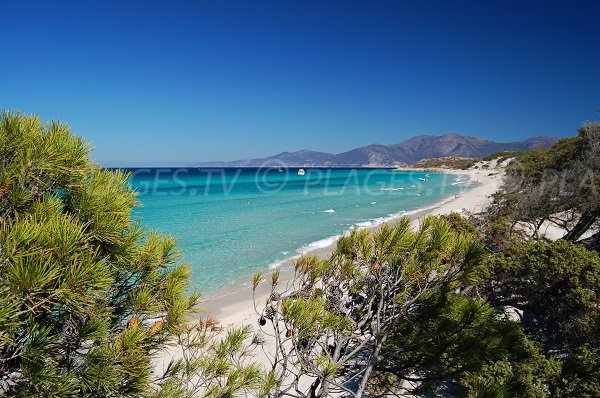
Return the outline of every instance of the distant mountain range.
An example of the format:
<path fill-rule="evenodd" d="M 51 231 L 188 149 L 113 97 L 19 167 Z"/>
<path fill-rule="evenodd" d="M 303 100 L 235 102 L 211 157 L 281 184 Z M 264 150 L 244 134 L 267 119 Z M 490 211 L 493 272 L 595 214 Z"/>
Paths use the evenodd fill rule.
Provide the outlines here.
<path fill-rule="evenodd" d="M 338 154 L 333 154 L 308 150 L 302 150 L 294 152 L 284 152 L 270 157 L 232 161 L 199 163 L 195 166 L 212 167 L 391 167 L 409 165 L 423 159 L 446 157 L 450 156 L 469 157 L 479 157 L 502 151 L 522 151 L 552 146 L 559 139 L 552 137 L 540 136 L 517 142 L 499 143 L 474 137 L 450 134 L 440 136 L 424 135 L 414 137 L 397 144 L 389 145 L 374 144 Z"/>

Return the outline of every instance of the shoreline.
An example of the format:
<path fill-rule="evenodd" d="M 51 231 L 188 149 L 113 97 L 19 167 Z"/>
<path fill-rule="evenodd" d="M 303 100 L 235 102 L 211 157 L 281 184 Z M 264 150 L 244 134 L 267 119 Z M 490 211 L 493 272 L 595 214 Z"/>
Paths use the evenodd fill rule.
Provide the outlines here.
<path fill-rule="evenodd" d="M 429 170 L 429 172 L 443 175 L 442 195 L 431 201 L 427 192 L 427 185 L 419 186 L 425 193 L 419 204 L 411 203 L 405 208 L 400 200 L 394 205 L 395 209 L 390 212 L 376 215 L 371 218 L 355 220 L 352 224 L 346 224 L 345 229 L 336 231 L 331 234 L 316 238 L 298 246 L 293 249 L 287 249 L 281 252 L 284 256 L 266 261 L 257 267 L 249 274 L 236 276 L 213 288 L 200 287 L 205 301 L 211 301 L 231 294 L 241 290 L 247 290 L 250 286 L 249 282 L 256 271 L 266 273 L 291 264 L 300 257 L 307 254 L 318 253 L 324 250 L 331 251 L 339 238 L 355 229 L 373 229 L 387 223 L 392 223 L 404 216 L 412 217 L 413 215 L 432 210 L 454 199 L 453 197 L 457 195 L 463 196 L 473 190 L 477 185 L 464 170 Z M 405 169 L 388 169 L 405 173 L 412 173 L 419 170 Z M 405 188 L 380 188 L 374 187 L 375 191 L 400 190 Z M 452 186 L 457 186 L 458 192 L 444 192 L 446 188 Z M 413 177 L 411 188 L 424 183 Z M 322 212 L 334 212 L 333 208 Z M 421 196 L 422 192 L 416 195 Z M 378 168 L 374 170 L 382 170 Z"/>
<path fill-rule="evenodd" d="M 249 278 L 247 282 L 239 281 L 232 285 L 223 288 L 203 300 L 199 306 L 199 312 L 188 321 L 193 322 L 201 318 L 211 317 L 216 320 L 224 331 L 234 327 L 250 326 L 255 333 L 258 329 L 258 320 L 260 315 L 255 311 L 254 300 L 256 300 L 258 310 L 262 309 L 270 293 L 269 273 L 274 269 L 264 269 L 265 280 L 259 284 L 253 293 Z M 478 184 L 472 188 L 453 198 L 446 199 L 433 205 L 408 213 L 414 227 L 418 226 L 419 220 L 428 215 L 435 215 L 448 214 L 456 211 L 474 214 L 484 211 L 491 201 L 491 195 L 498 191 L 502 185 L 504 174 L 503 168 L 493 164 L 491 168 L 485 169 L 455 170 L 445 170 L 449 174 L 468 176 L 470 182 Z M 182 355 L 181 350 L 177 347 L 173 347 L 157 354 L 153 362 L 154 369 L 160 373 L 164 371 L 170 362 Z M 279 283 L 281 287 L 290 287 L 295 273 L 294 264 L 295 258 L 290 258 L 278 267 L 280 274 Z M 263 350 L 256 351 L 253 358 L 259 365 L 269 368 L 270 364 L 269 352 L 275 352 L 275 339 L 267 339 L 264 344 Z M 334 250 L 337 239 L 329 245 L 312 250 L 304 254 L 314 254 L 321 258 L 327 257 Z M 384 224 L 362 228 L 375 230 Z M 387 222 L 393 222 L 403 216 L 400 213 L 398 217 Z"/>
<path fill-rule="evenodd" d="M 360 222 L 352 226 L 339 234 L 330 236 L 310 242 L 300 247 L 294 251 L 295 254 L 287 257 L 281 260 L 274 261 L 265 265 L 262 271 L 256 271 L 265 274 L 278 269 L 282 271 L 287 267 L 293 266 L 293 264 L 300 256 L 315 254 L 330 254 L 334 249 L 338 239 L 353 230 L 360 229 L 376 230 L 385 224 L 394 223 L 398 220 L 404 217 L 408 217 L 412 219 L 421 215 L 425 215 L 434 210 L 456 199 L 450 195 L 440 201 L 433 204 L 412 210 L 406 211 L 403 210 L 397 213 L 375 218 L 368 221 Z M 205 302 L 217 300 L 250 288 L 251 275 L 244 279 L 236 280 L 229 284 L 218 288 L 205 295 Z M 461 196 L 477 188 L 474 187 L 455 195 Z"/>
<path fill-rule="evenodd" d="M 435 204 L 406 212 L 400 212 L 375 225 L 359 227 L 361 229 L 377 230 L 381 225 L 394 222 L 405 216 L 410 218 L 414 226 L 418 225 L 419 220 L 428 215 L 434 215 L 447 214 L 455 211 L 477 213 L 485 209 L 490 201 L 490 196 L 500 188 L 502 181 L 502 171 L 494 168 L 483 170 L 444 170 L 447 174 L 467 176 L 470 184 L 477 184 L 472 188 L 452 197 L 447 198 Z M 238 281 L 215 291 L 205 298 L 201 305 L 201 316 L 210 316 L 216 318 L 224 328 L 249 324 L 254 326 L 259 316 L 254 312 L 253 298 L 250 279 L 243 281 Z M 279 269 L 281 273 L 280 280 L 284 284 L 294 277 L 294 261 L 302 255 L 316 255 L 320 258 L 324 258 L 330 255 L 334 248 L 340 235 L 325 238 L 320 241 L 332 240 L 328 245 L 307 250 L 278 262 L 277 266 L 273 266 L 274 262 L 265 266 L 263 274 L 267 275 L 275 269 Z M 257 288 L 255 294 L 257 302 L 263 301 L 269 289 L 268 283 L 263 282 Z"/>

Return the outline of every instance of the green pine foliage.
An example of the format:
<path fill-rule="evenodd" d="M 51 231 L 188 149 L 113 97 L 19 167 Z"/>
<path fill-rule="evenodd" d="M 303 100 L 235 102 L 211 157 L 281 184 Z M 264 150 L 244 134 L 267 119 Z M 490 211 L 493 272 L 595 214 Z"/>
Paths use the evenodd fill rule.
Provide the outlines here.
<path fill-rule="evenodd" d="M 525 325 L 527 332 L 549 348 L 559 352 L 569 352 L 584 344 L 600 345 L 600 257 L 597 253 L 563 240 L 550 243 L 536 241 L 515 243 L 506 251 L 495 254 L 488 259 L 491 274 L 486 287 L 491 301 L 497 304 L 510 305 L 525 311 L 526 319 Z"/>
<path fill-rule="evenodd" d="M 545 172 L 552 170 L 561 171 L 572 167 L 584 159 L 586 147 L 590 144 L 588 142 L 587 131 L 588 127 L 580 128 L 578 136 L 566 138 L 560 140 L 550 148 L 543 148 L 514 154 L 515 159 L 508 167 L 508 174 L 516 174 L 532 182 L 539 182 L 542 178 Z"/>
<path fill-rule="evenodd" d="M 591 122 L 585 124 L 579 131 L 577 136 L 560 140 L 553 147 L 523 153 L 516 156 L 507 169 L 507 177 L 502 192 L 496 195 L 491 217 L 496 219 L 500 217 L 508 223 L 511 233 L 517 224 L 527 224 L 530 228 L 528 234 L 537 240 L 543 231 L 542 225 L 551 223 L 567 231 L 564 239 L 581 244 L 589 249 L 600 251 L 600 234 L 597 229 L 600 224 L 600 155 L 600 122 Z M 524 233 L 523 228 L 516 228 L 518 232 Z"/>
<path fill-rule="evenodd" d="M 58 122 L 43 123 L 38 117 L 6 112 L 0 116 L 0 393 L 12 396 L 140 396 L 150 390 L 152 379 L 151 359 L 183 325 L 198 299 L 198 294 L 187 295 L 189 267 L 177 262 L 178 256 L 173 239 L 155 234 L 145 235 L 131 219 L 131 212 L 136 203 L 135 194 L 127 184 L 128 174 L 101 169 L 89 160 L 90 145 L 81 138 L 72 134 L 67 126 Z"/>
<path fill-rule="evenodd" d="M 265 396 L 278 381 L 272 374 L 267 374 L 252 361 L 254 344 L 249 328 L 231 330 L 224 333 L 212 319 L 189 320 L 199 300 L 199 293 L 189 294 L 189 268 L 178 261 L 179 255 L 174 238 L 144 231 L 130 218 L 137 196 L 128 183 L 129 174 L 100 168 L 89 160 L 90 146 L 61 123 L 42 123 L 38 117 L 6 112 L 0 116 L 0 395 L 23 397 L 42 396 L 63 397 L 230 397 L 241 392 L 252 392 L 257 396 Z M 175 356 L 161 373 L 152 360 L 166 348 L 174 348 Z"/>
<path fill-rule="evenodd" d="M 595 397 L 600 395 L 600 294 L 600 256 L 596 252 L 562 239 L 552 242 L 540 240 L 523 241 L 508 237 L 502 246 L 486 257 L 476 284 L 465 291 L 468 296 L 483 300 L 499 314 L 509 309 L 520 314 L 520 321 L 509 323 L 519 330 L 521 337 L 509 345 L 504 358 L 491 364 L 486 364 L 477 372 L 470 371 L 461 376 L 468 396 L 526 396 L 533 392 L 538 396 L 575 397 Z M 494 357 L 493 351 L 478 351 L 478 357 L 488 361 Z M 529 356 L 514 356 L 520 346 L 530 347 Z M 442 310 L 447 304 L 430 307 L 444 313 L 451 313 L 450 309 Z M 495 333 L 488 331 L 478 340 L 480 344 Z M 487 234 L 485 229 L 496 228 L 494 224 L 483 224 L 485 239 Z M 434 334 L 436 339 L 446 334 L 437 330 Z M 513 376 L 518 376 L 523 380 L 515 385 Z M 460 350 L 455 352 L 459 357 L 469 352 Z M 517 393 L 514 388 L 519 386 L 527 388 Z M 499 335 L 504 339 L 511 335 L 503 332 Z M 443 330 L 454 330 L 446 325 Z M 418 352 L 423 352 L 423 347 L 419 345 Z M 431 384 L 431 379 L 422 385 Z M 478 363 L 470 359 L 469 364 Z"/>
<path fill-rule="evenodd" d="M 396 392 L 402 381 L 409 379 L 415 369 L 424 369 L 426 363 L 439 361 L 438 354 L 445 353 L 448 347 L 440 345 L 434 354 L 432 343 L 419 340 L 428 336 L 437 341 L 443 338 L 441 332 L 445 326 L 430 330 L 433 323 L 443 323 L 440 318 L 431 319 L 432 313 L 440 309 L 448 324 L 455 324 L 466 313 L 482 311 L 481 317 L 493 318 L 496 314 L 482 303 L 454 301 L 453 313 L 448 311 L 451 306 L 442 306 L 438 300 L 453 300 L 447 295 L 475 281 L 484 253 L 483 248 L 471 233 L 456 232 L 446 220 L 434 217 L 425 217 L 416 231 L 412 229 L 410 219 L 404 218 L 394 225 L 385 225 L 377 231 L 355 230 L 340 239 L 332 255 L 327 260 L 320 260 L 314 256 L 301 257 L 296 263 L 296 272 L 292 290 L 278 290 L 278 274 L 271 279 L 272 292 L 260 320 L 270 319 L 273 337 L 280 349 L 272 358 L 272 370 L 286 382 L 273 393 L 277 396 L 282 394 L 303 395 L 293 393 L 294 385 L 307 385 L 306 396 L 323 397 L 341 393 L 356 397 L 384 391 L 385 380 L 393 380 L 387 392 Z M 467 349 L 474 340 L 487 332 L 472 317 L 468 317 L 474 336 L 459 343 L 448 339 L 458 346 L 455 351 Z M 510 345 L 509 338 L 497 343 L 491 336 L 478 351 L 479 355 L 492 347 Z M 398 347 L 407 343 L 411 354 Z M 255 288 L 263 277 L 259 274 L 254 281 Z M 454 336 L 457 332 L 456 328 L 448 331 Z M 423 358 L 426 354 L 432 355 L 428 361 Z M 415 363 L 417 357 L 426 362 Z"/>
<path fill-rule="evenodd" d="M 244 394 L 259 398 L 269 396 L 270 391 L 276 388 L 280 381 L 273 372 L 267 373 L 253 361 L 255 350 L 261 343 L 252 332 L 250 326 L 234 327 L 224 331 L 213 318 L 208 317 L 196 323 L 190 323 L 176 334 L 176 344 L 182 355 L 171 360 L 167 365 L 163 375 L 156 383 L 159 387 L 148 397 L 152 398 L 193 397 L 232 397 Z"/>
<path fill-rule="evenodd" d="M 545 396 L 541 375 L 545 372 L 547 364 L 538 346 L 527 338 L 518 324 L 501 316 L 499 312 L 483 300 L 449 292 L 439 292 L 427 300 L 416 315 L 397 324 L 385 348 L 377 376 L 372 383 L 380 391 L 392 392 L 398 390 L 399 381 L 404 381 L 405 389 L 418 396 L 436 396 L 442 394 L 449 396 L 505 396 L 536 397 Z M 500 377 L 498 369 L 503 369 Z"/>
<path fill-rule="evenodd" d="M 597 397 L 600 391 L 600 260 L 598 253 L 564 240 L 551 243 L 540 241 L 520 242 L 510 238 L 494 251 L 482 252 L 479 240 L 489 239 L 488 224 L 475 224 L 455 214 L 438 218 L 426 218 L 418 231 L 412 231 L 407 219 L 376 232 L 355 231 L 341 239 L 330 259 L 320 260 L 313 256 L 299 258 L 296 264 L 296 279 L 291 289 L 278 290 L 279 274 L 274 272 L 271 282 L 273 289 L 261 319 L 269 320 L 282 349 L 274 356 L 273 371 L 293 385 L 307 375 L 312 382 L 308 391 L 292 393 L 285 383 L 275 388 L 273 396 L 283 392 L 292 396 L 324 397 L 338 392 L 357 397 L 366 394 L 377 396 L 393 395 L 467 397 Z M 302 370 L 298 374 L 289 369 L 294 364 Z M 255 287 L 264 278 L 260 275 L 254 281 Z"/>
<path fill-rule="evenodd" d="M 559 369 L 547 378 L 547 387 L 552 396 L 567 397 L 597 397 L 600 392 L 600 292 L 600 256 L 595 252 L 564 240 L 549 243 L 538 241 L 514 243 L 504 251 L 493 255 L 488 259 L 489 275 L 484 291 L 489 302 L 497 306 L 509 305 L 523 311 L 523 320 L 521 325 L 526 335 L 541 346 L 547 359 L 555 363 Z"/>

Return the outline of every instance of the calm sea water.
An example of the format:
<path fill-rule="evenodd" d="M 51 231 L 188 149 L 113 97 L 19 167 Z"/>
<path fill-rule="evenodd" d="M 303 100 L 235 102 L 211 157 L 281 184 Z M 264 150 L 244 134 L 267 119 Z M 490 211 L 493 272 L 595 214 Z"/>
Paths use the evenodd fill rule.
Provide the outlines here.
<path fill-rule="evenodd" d="M 298 169 L 185 169 L 129 169 L 133 173 L 131 184 L 139 191 L 140 206 L 133 215 L 148 228 L 175 236 L 183 253 L 183 260 L 191 266 L 195 285 L 208 293 L 232 283 L 248 277 L 257 271 L 275 267 L 285 259 L 314 248 L 326 246 L 341 234 L 355 227 L 375 225 L 397 215 L 433 205 L 470 187 L 463 177 L 446 174 L 364 169 L 307 169 L 305 175 L 298 175 Z"/>

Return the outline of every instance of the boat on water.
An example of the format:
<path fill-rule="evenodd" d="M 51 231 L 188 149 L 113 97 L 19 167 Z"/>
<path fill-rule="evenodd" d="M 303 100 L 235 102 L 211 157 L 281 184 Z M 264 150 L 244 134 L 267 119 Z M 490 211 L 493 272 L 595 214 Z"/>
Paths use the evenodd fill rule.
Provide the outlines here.
<path fill-rule="evenodd" d="M 429 181 L 425 178 L 423 178 L 419 177 L 418 179 L 421 181 Z"/>
<path fill-rule="evenodd" d="M 305 170 L 301 168 L 301 169 L 298 170 L 297 174 L 301 176 L 304 176 L 305 174 Z"/>

